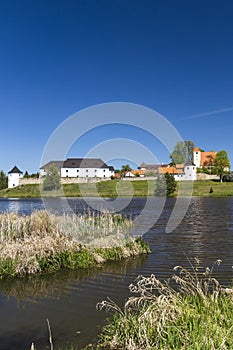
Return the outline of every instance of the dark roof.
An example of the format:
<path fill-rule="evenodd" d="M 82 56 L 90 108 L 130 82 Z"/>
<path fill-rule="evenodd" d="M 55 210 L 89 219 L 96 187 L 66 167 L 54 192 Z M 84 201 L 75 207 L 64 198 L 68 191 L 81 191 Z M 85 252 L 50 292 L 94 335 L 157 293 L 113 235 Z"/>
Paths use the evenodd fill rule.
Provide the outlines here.
<path fill-rule="evenodd" d="M 11 171 L 8 172 L 8 174 L 15 173 L 19 173 L 23 174 L 23 172 L 19 170 L 17 166 L 14 166 Z"/>
<path fill-rule="evenodd" d="M 109 168 L 101 159 L 95 158 L 68 158 L 65 162 L 64 160 L 63 167 L 66 168 Z"/>
<path fill-rule="evenodd" d="M 188 160 L 185 164 L 185 166 L 195 166 L 195 165 L 192 161 Z"/>
<path fill-rule="evenodd" d="M 108 167 L 110 171 L 114 171 L 114 167 L 112 166 L 108 166 Z"/>
<path fill-rule="evenodd" d="M 167 164 L 146 164 L 144 161 L 138 168 L 138 169 L 145 168 L 147 170 L 152 170 L 150 171 L 154 170 L 154 171 L 158 170 L 159 167 L 166 167 L 169 165 Z"/>
<path fill-rule="evenodd" d="M 60 170 L 63 166 L 64 161 L 50 161 L 41 167 L 40 168 L 40 169 L 44 169 L 49 167 L 50 165 L 54 165 Z"/>
<path fill-rule="evenodd" d="M 101 159 L 95 158 L 68 158 L 67 160 L 63 161 L 51 161 L 42 166 L 40 169 L 45 169 L 52 164 L 56 166 L 59 170 L 63 167 L 64 168 L 108 168 L 109 170 L 113 170 L 115 169 L 111 166 L 106 165 Z"/>

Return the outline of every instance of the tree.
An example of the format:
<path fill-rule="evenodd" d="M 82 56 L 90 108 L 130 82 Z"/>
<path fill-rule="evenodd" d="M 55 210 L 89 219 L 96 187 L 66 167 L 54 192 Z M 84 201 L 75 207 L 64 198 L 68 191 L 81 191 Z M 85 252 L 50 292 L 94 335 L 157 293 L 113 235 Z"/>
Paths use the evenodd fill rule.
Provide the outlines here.
<path fill-rule="evenodd" d="M 29 178 L 29 176 L 28 171 L 25 171 L 25 173 L 23 177 L 25 178 Z"/>
<path fill-rule="evenodd" d="M 179 141 L 181 142 L 177 142 L 172 153 L 171 153 L 170 157 L 172 161 L 170 162 L 173 164 L 180 164 L 185 163 L 189 160 L 192 161 L 193 159 L 193 153 L 194 145 L 193 141 Z"/>
<path fill-rule="evenodd" d="M 167 196 L 173 193 L 176 189 L 176 185 L 177 185 L 173 175 L 168 173 L 164 174 L 166 175 L 160 175 L 157 180 L 156 182 L 156 186 L 155 195 L 158 196 Z"/>
<path fill-rule="evenodd" d="M 2 169 L 0 172 L 0 190 L 8 187 L 8 178 Z"/>
<path fill-rule="evenodd" d="M 217 152 L 216 156 L 214 160 L 214 170 L 216 174 L 220 176 L 220 181 L 221 183 L 223 179 L 223 175 L 229 172 L 230 163 L 229 159 L 228 154 L 225 150 L 220 150 L 222 151 Z"/>
<path fill-rule="evenodd" d="M 50 164 L 46 170 L 46 174 L 44 178 L 43 185 L 43 190 L 47 191 L 56 190 L 60 188 L 61 186 L 61 181 L 59 172 L 57 168 L 54 164 Z"/>
<path fill-rule="evenodd" d="M 194 146 L 194 142 L 190 140 L 184 141 L 185 144 L 187 149 L 188 156 L 188 160 L 193 161 L 193 154 Z"/>
<path fill-rule="evenodd" d="M 132 169 L 129 164 L 125 164 L 127 165 L 122 165 L 121 173 L 123 176 L 128 172 L 132 170 Z"/>

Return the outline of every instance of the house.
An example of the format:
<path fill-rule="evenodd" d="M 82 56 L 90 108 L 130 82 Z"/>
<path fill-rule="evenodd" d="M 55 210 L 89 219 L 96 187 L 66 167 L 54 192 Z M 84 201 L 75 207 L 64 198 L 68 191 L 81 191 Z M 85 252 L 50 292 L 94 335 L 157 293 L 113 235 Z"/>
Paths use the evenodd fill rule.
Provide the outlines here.
<path fill-rule="evenodd" d="M 213 151 L 209 152 L 203 152 L 197 147 L 195 147 L 193 151 L 193 163 L 197 166 L 195 167 L 201 168 L 205 167 L 209 168 L 213 166 L 213 162 L 216 156 L 217 152 Z"/>
<path fill-rule="evenodd" d="M 158 169 L 158 173 L 160 174 L 164 174 L 168 173 L 173 175 L 176 181 L 195 181 L 196 179 L 196 166 L 190 161 L 189 161 L 184 164 L 177 164 L 173 166 L 167 165 L 169 166 L 163 167 L 159 167 Z"/>
<path fill-rule="evenodd" d="M 69 158 L 64 161 L 51 161 L 44 165 L 40 169 L 40 177 L 46 176 L 46 168 L 53 164 L 58 168 L 61 178 L 69 177 L 70 178 L 111 178 L 111 176 L 114 176 L 114 168 L 105 164 L 101 159 L 95 158 Z"/>
<path fill-rule="evenodd" d="M 160 165 L 156 164 L 150 164 L 142 163 L 139 168 L 140 171 L 153 171 L 155 174 L 162 175 L 167 173 L 172 174 L 177 181 L 184 181 L 182 180 L 188 181 L 192 181 L 196 180 L 196 166 L 190 161 L 184 164 L 175 164 L 177 165 L 163 164 Z"/>
<path fill-rule="evenodd" d="M 146 170 L 142 169 L 137 169 L 139 170 L 131 170 L 132 174 L 136 176 L 143 177 L 145 176 Z"/>
<path fill-rule="evenodd" d="M 132 173 L 134 172 L 129 171 L 125 173 L 124 176 L 125 177 L 134 177 L 136 176 Z"/>
<path fill-rule="evenodd" d="M 8 188 L 12 188 L 17 186 L 19 185 L 19 181 L 22 177 L 23 179 L 23 175 L 22 171 L 19 170 L 17 166 L 14 166 L 8 173 Z"/>

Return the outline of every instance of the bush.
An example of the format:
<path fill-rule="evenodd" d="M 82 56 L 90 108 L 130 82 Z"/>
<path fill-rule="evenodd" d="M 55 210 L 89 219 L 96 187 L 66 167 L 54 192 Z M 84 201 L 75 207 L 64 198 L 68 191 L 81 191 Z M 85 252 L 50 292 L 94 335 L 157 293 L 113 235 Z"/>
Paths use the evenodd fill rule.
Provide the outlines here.
<path fill-rule="evenodd" d="M 167 173 L 164 175 L 160 175 L 157 180 L 156 185 L 155 195 L 158 196 L 163 196 L 167 195 L 167 196 L 175 192 L 176 188 L 176 184 L 177 185 L 173 175 Z"/>
<path fill-rule="evenodd" d="M 228 175 L 224 175 L 223 178 L 223 182 L 233 182 L 233 174 L 226 174 Z"/>

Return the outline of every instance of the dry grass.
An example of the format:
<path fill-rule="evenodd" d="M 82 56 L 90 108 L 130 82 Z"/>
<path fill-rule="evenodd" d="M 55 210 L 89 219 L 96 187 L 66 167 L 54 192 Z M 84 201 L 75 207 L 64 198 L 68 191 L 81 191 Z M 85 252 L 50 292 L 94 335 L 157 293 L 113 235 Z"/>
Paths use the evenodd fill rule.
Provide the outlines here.
<path fill-rule="evenodd" d="M 54 270 L 60 267 L 86 267 L 105 262 L 108 258 L 113 259 L 115 254 L 105 255 L 113 250 L 120 249 L 119 258 L 125 257 L 133 255 L 128 246 L 129 243 L 135 254 L 139 253 L 140 244 L 130 238 L 128 233 L 132 223 L 118 215 L 112 215 L 107 213 L 96 216 L 90 213 L 87 215 L 78 216 L 74 215 L 64 215 L 60 216 L 44 211 L 37 211 L 28 216 L 21 216 L 15 213 L 5 213 L 0 215 L 0 276 L 18 276 L 28 274 L 32 274 L 46 270 Z"/>
<path fill-rule="evenodd" d="M 139 276 L 135 284 L 130 285 L 130 291 L 137 296 L 129 297 L 122 311 L 112 300 L 103 301 L 97 305 L 98 309 L 104 309 L 114 312 L 113 318 L 104 328 L 98 349 L 117 349 L 140 350 L 156 349 L 215 350 L 233 349 L 233 327 L 232 323 L 233 305 L 233 288 L 222 288 L 218 282 L 212 275 L 213 267 L 200 272 L 198 259 L 191 271 L 179 266 L 175 267 L 175 272 L 170 281 L 161 282 L 153 274 L 149 277 Z M 222 261 L 218 260 L 213 265 L 218 265 Z M 175 288 L 170 285 L 175 283 Z"/>

